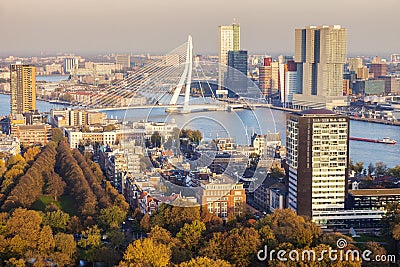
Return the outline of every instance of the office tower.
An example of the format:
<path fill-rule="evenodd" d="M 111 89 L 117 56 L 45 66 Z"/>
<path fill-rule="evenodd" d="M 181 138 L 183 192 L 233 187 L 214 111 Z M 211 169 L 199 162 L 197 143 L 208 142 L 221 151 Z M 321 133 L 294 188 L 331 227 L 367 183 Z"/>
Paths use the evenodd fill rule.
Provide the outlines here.
<path fill-rule="evenodd" d="M 76 58 L 65 58 L 64 61 L 64 73 L 70 73 L 74 70 L 75 66 L 77 69 L 78 65 L 78 59 Z"/>
<path fill-rule="evenodd" d="M 271 88 L 272 94 L 274 94 L 278 92 L 280 88 L 279 77 L 279 62 L 271 62 Z"/>
<path fill-rule="evenodd" d="M 363 66 L 363 62 L 362 58 L 349 58 L 348 61 L 348 70 L 351 71 L 355 71 L 359 68 L 362 68 Z"/>
<path fill-rule="evenodd" d="M 347 97 L 343 97 L 343 69 L 346 62 L 346 40 L 347 30 L 338 25 L 332 26 L 308 26 L 305 28 L 295 30 L 295 62 L 297 63 L 299 94 L 295 94 L 293 98 L 293 104 L 299 108 L 326 108 L 331 109 L 337 106 L 343 106 L 348 105 L 348 101 Z"/>
<path fill-rule="evenodd" d="M 380 76 L 386 76 L 387 74 L 387 68 L 386 63 L 372 63 L 370 64 L 369 73 L 373 74 L 373 78 L 376 79 Z"/>
<path fill-rule="evenodd" d="M 36 75 L 35 66 L 31 65 L 24 65 L 20 63 L 10 65 L 10 74 L 11 108 L 11 114 L 13 115 L 25 113 L 36 109 Z"/>
<path fill-rule="evenodd" d="M 247 93 L 247 77 L 248 61 L 247 63 L 248 58 L 247 51 L 241 50 L 239 51 L 228 51 L 228 70 L 225 85 L 232 91 L 236 93 Z"/>
<path fill-rule="evenodd" d="M 350 87 L 350 80 L 348 79 L 343 79 L 343 95 L 351 95 L 352 91 Z"/>
<path fill-rule="evenodd" d="M 130 55 L 128 54 L 120 54 L 115 56 L 116 64 L 120 67 L 118 68 L 125 69 L 130 68 Z"/>
<path fill-rule="evenodd" d="M 293 99 L 293 95 L 298 92 L 297 91 L 297 65 L 293 60 L 289 60 L 286 65 L 285 70 L 285 74 L 284 89 L 282 94 L 281 92 L 281 100 L 285 108 L 286 107 L 291 106 Z"/>
<path fill-rule="evenodd" d="M 267 96 L 271 94 L 271 85 L 272 71 L 271 67 L 272 59 L 271 57 L 265 57 L 263 61 L 263 66 L 259 66 L 259 88 L 264 96 Z"/>
<path fill-rule="evenodd" d="M 287 158 L 289 167 L 288 206 L 294 210 L 300 215 L 309 217 L 317 221 L 319 216 L 331 212 L 345 209 L 345 198 L 347 193 L 348 165 L 349 154 L 348 149 L 349 120 L 347 116 L 338 115 L 332 111 L 324 109 L 310 109 L 295 113 L 287 114 Z"/>
<path fill-rule="evenodd" d="M 382 59 L 380 57 L 376 56 L 375 55 L 372 59 L 371 63 L 374 64 L 378 64 L 382 63 Z"/>
<path fill-rule="evenodd" d="M 228 51 L 240 51 L 240 25 L 236 23 L 231 24 L 233 25 L 225 26 L 219 26 L 219 38 L 218 36 L 219 44 L 219 65 L 220 63 L 219 72 L 219 89 L 221 89 L 221 85 L 224 81 L 224 76 L 226 69 L 222 66 L 226 66 L 228 62 Z"/>
<path fill-rule="evenodd" d="M 292 56 L 286 56 L 280 55 L 278 58 L 278 64 L 279 68 L 278 75 L 278 86 L 280 96 L 280 100 L 284 107 L 290 106 L 292 102 L 293 94 L 297 92 L 297 66 L 294 61 Z"/>
<path fill-rule="evenodd" d="M 362 67 L 357 69 L 356 71 L 356 75 L 357 79 L 360 79 L 365 80 L 369 78 L 369 69 L 365 66 Z"/>
<path fill-rule="evenodd" d="M 272 58 L 270 57 L 266 57 L 265 59 L 264 57 L 263 64 L 265 66 L 270 66 L 272 62 Z"/>
<path fill-rule="evenodd" d="M 395 95 L 400 93 L 400 80 L 394 76 L 382 76 L 378 78 L 380 79 L 378 80 L 383 80 L 385 84 L 384 83 L 385 90 L 385 94 L 388 95 Z"/>

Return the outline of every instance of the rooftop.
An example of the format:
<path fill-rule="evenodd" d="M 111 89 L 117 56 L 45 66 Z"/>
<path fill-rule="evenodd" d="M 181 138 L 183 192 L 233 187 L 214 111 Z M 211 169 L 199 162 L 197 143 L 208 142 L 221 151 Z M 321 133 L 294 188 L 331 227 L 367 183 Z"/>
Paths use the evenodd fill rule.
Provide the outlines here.
<path fill-rule="evenodd" d="M 299 113 L 299 114 L 304 115 L 336 115 L 336 113 L 330 110 L 324 109 L 306 109 L 308 110 L 304 110 L 300 112 Z"/>
<path fill-rule="evenodd" d="M 354 196 L 381 196 L 396 195 L 400 195 L 400 188 L 395 188 L 393 189 L 363 189 L 353 190 L 349 190 L 349 194 L 353 195 Z"/>

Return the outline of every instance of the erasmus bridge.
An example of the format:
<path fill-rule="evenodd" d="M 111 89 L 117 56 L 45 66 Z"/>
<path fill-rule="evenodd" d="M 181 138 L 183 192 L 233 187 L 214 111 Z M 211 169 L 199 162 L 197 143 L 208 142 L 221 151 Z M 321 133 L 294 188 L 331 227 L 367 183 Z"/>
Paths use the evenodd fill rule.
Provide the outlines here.
<path fill-rule="evenodd" d="M 248 102 L 256 103 L 261 94 L 257 86 L 253 83 L 243 74 L 237 70 L 211 62 L 193 62 L 193 48 L 192 37 L 188 36 L 187 42 L 181 45 L 165 55 L 162 60 L 152 62 L 129 74 L 123 80 L 99 90 L 98 93 L 92 96 L 90 102 L 86 107 L 98 111 L 121 109 L 150 108 L 156 107 L 165 108 L 167 112 L 188 113 L 198 111 L 229 110 L 236 108 L 250 108 Z M 211 86 L 228 89 L 228 87 L 225 81 L 217 81 L 215 77 L 218 77 L 218 71 L 227 73 L 229 71 L 233 73 L 237 76 L 243 76 L 249 86 L 240 90 L 230 90 L 235 94 L 241 97 L 241 101 L 222 101 L 217 98 Z M 195 97 L 190 93 L 194 83 L 198 89 Z M 253 88 L 252 93 L 248 88 Z M 209 93 L 206 98 L 206 91 Z M 244 99 L 247 99 L 246 104 Z"/>

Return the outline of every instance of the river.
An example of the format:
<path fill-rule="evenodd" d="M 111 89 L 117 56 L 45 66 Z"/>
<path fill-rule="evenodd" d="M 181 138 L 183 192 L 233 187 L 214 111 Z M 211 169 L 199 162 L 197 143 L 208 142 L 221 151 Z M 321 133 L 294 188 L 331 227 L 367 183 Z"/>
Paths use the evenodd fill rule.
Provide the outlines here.
<path fill-rule="evenodd" d="M 148 119 L 152 121 L 170 121 L 175 120 L 179 127 L 185 126 L 189 128 L 200 129 L 207 140 L 217 136 L 224 137 L 233 137 L 240 144 L 248 143 L 253 132 L 261 133 L 274 132 L 278 131 L 281 135 L 282 143 L 285 144 L 285 135 L 286 113 L 279 110 L 272 110 L 264 108 L 259 108 L 255 110 L 239 110 L 232 112 L 222 111 L 204 112 L 185 114 L 169 114 L 165 113 L 164 109 L 156 108 L 151 110 L 147 109 L 124 110 L 108 111 L 106 112 L 109 117 L 117 118 L 121 120 L 139 120 Z M 397 140 L 397 144 L 393 145 L 355 141 L 350 141 L 350 156 L 354 162 L 363 161 L 366 168 L 369 163 L 375 163 L 382 160 L 389 168 L 400 164 L 400 127 L 359 121 L 350 121 L 350 135 L 354 137 L 360 137 L 376 139 L 380 139 L 387 137 Z M 0 95 L 0 115 L 6 115 L 10 113 L 9 95 Z M 37 101 L 37 107 L 40 112 L 49 111 L 51 108 L 66 107 L 61 105 L 52 104 L 42 101 Z"/>

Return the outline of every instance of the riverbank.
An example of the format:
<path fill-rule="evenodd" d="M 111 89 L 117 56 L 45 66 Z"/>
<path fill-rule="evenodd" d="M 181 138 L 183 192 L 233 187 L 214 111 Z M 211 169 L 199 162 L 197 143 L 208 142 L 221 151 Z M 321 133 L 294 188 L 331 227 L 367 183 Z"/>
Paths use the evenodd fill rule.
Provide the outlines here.
<path fill-rule="evenodd" d="M 396 126 L 400 126 L 400 121 L 390 121 L 386 120 L 369 118 L 365 118 L 349 116 L 349 118 L 350 120 L 368 122 L 380 124 Z M 289 108 L 286 108 L 274 106 L 269 107 L 272 109 L 279 110 L 286 112 L 298 112 L 302 110 L 298 110 Z"/>
<path fill-rule="evenodd" d="M 354 117 L 348 117 L 352 120 L 357 121 L 361 121 L 374 123 L 381 124 L 397 126 L 400 126 L 400 122 L 398 121 L 390 121 L 379 119 L 366 118 Z"/>

